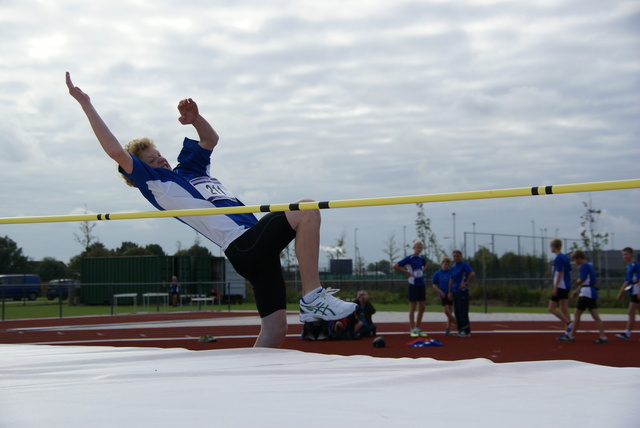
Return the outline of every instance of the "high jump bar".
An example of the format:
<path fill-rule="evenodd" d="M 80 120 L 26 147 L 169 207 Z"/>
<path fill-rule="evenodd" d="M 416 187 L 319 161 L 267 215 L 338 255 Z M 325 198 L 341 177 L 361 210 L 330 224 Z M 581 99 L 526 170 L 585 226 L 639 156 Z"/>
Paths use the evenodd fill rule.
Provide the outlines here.
<path fill-rule="evenodd" d="M 0 218 L 0 224 L 16 224 L 93 221 L 157 218 L 252 213 L 323 209 L 363 207 L 440 202 L 532 196 L 629 189 L 640 188 L 640 178 L 624 180 L 541 186 L 488 190 L 433 194 L 341 200 L 318 202 L 306 202 L 232 207 L 152 211 L 94 214 L 62 215 Z"/>

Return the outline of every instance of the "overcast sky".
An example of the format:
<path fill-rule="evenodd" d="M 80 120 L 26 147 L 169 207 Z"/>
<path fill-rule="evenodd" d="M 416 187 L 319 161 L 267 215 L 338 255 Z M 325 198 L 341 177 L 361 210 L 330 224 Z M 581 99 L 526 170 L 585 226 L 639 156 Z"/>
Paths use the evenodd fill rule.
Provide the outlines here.
<path fill-rule="evenodd" d="M 203 1 L 112 0 L 108 2 L 0 0 L 0 217 L 103 212 L 150 211 L 151 205 L 117 176 L 114 164 L 101 150 L 79 106 L 67 93 L 63 76 L 66 70 L 87 94 L 121 143 L 140 136 L 151 136 L 173 165 L 183 138 L 198 135 L 177 121 L 177 101 L 191 96 L 222 138 L 213 155 L 212 173 L 248 205 L 289 202 L 304 197 L 327 200 L 454 192 L 631 179 L 640 176 L 640 2 L 636 1 L 358 1 Z M 579 238 L 584 201 L 603 211 L 598 222 L 599 232 L 613 235 L 612 248 L 640 247 L 639 189 L 575 194 L 429 204 L 424 209 L 443 248 L 463 247 L 465 232 L 538 236 L 537 252 L 548 249 L 543 237 Z M 416 205 L 323 210 L 322 246 L 331 247 L 344 232 L 347 257 L 353 257 L 356 244 L 367 263 L 385 259 L 384 249 L 393 234 L 399 248 L 415 238 Z M 116 221 L 98 224 L 94 231 L 107 248 L 118 248 L 123 241 L 161 245 L 169 255 L 194 243 L 196 233 L 173 219 Z M 83 250 L 74 238 L 79 223 L 0 225 L 0 236 L 9 236 L 34 261 L 50 256 L 65 262 Z M 516 239 L 499 238 L 506 248 L 517 251 Z M 491 236 L 476 236 L 475 245 L 489 245 Z M 218 248 L 204 240 L 200 241 L 218 255 Z M 531 240 L 521 250 L 534 252 Z"/>

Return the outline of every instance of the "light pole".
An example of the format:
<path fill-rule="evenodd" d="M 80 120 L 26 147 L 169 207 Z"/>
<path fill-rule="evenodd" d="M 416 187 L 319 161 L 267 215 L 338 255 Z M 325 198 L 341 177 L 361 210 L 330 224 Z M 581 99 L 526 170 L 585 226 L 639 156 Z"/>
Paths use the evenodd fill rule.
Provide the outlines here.
<path fill-rule="evenodd" d="M 536 256 L 535 241 L 535 223 L 532 219 L 531 221 L 532 227 L 532 234 L 533 250 L 533 254 L 534 258 Z"/>
<path fill-rule="evenodd" d="M 356 276 L 358 275 L 359 269 L 360 268 L 358 264 L 358 253 L 357 238 L 357 234 L 358 228 L 354 228 L 354 264 L 356 271 Z"/>
<path fill-rule="evenodd" d="M 407 225 L 403 226 L 403 252 L 405 258 L 407 255 L 406 235 L 406 226 Z"/>
<path fill-rule="evenodd" d="M 475 257 L 476 251 L 476 231 L 475 227 L 476 223 L 474 222 L 472 223 L 473 229 L 473 251 Z"/>
<path fill-rule="evenodd" d="M 453 221 L 453 244 L 454 250 L 457 249 L 456 244 L 456 213 L 454 212 L 452 213 Z"/>
<path fill-rule="evenodd" d="M 490 244 L 482 245 L 482 243 L 480 247 L 482 250 L 482 256 L 481 260 L 483 267 L 482 289 L 483 289 L 484 312 L 487 313 L 488 311 L 487 293 L 486 276 L 486 266 L 488 261 L 489 253 L 488 247 L 486 245 Z M 492 245 L 494 243 L 489 243 Z"/>

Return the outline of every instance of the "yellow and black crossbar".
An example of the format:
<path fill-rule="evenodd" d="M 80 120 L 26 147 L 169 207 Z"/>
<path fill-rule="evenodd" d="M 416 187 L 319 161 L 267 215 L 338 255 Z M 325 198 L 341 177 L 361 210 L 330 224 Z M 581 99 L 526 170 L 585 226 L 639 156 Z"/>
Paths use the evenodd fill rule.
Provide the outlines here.
<path fill-rule="evenodd" d="M 323 209 L 345 208 L 426 203 L 533 196 L 588 192 L 633 189 L 640 188 L 640 179 L 629 179 L 625 180 L 569 184 L 473 191 L 405 196 L 398 196 L 328 201 L 274 204 L 216 208 L 169 210 L 114 213 L 13 217 L 0 218 L 0 224 L 17 224 L 92 221 L 158 218 L 251 213 Z"/>

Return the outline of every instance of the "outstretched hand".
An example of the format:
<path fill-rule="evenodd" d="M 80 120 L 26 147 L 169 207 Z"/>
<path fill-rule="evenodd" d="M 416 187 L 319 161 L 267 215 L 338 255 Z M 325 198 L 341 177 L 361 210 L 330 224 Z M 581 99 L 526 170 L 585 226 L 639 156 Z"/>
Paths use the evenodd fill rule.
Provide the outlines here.
<path fill-rule="evenodd" d="M 177 107 L 181 116 L 178 119 L 180 123 L 184 125 L 191 124 L 196 120 L 199 115 L 199 111 L 196 103 L 190 98 L 180 101 Z"/>
<path fill-rule="evenodd" d="M 66 84 L 69 90 L 70 95 L 74 98 L 81 104 L 86 104 L 90 103 L 90 97 L 86 94 L 78 87 L 74 86 L 71 80 L 69 72 L 66 72 Z"/>

